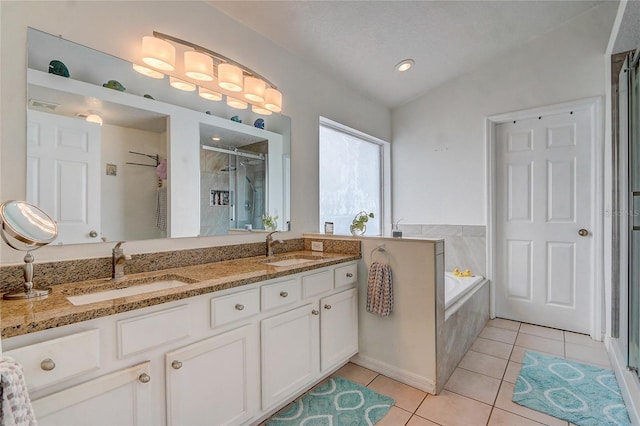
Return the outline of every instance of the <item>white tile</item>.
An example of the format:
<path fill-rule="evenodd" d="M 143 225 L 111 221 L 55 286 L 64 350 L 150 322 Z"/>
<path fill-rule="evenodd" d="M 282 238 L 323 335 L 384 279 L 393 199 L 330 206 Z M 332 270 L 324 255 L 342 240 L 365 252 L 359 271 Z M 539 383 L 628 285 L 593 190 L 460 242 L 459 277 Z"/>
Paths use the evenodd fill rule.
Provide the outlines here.
<path fill-rule="evenodd" d="M 487 339 L 480 337 L 478 337 L 471 346 L 471 350 L 500 358 L 507 359 L 510 357 L 513 345 L 510 344 Z"/>
<path fill-rule="evenodd" d="M 479 425 L 485 426 L 491 411 L 491 406 L 449 391 L 443 390 L 438 396 L 429 395 L 416 411 L 416 415 L 442 425 L 464 425 L 468 426 Z"/>
<path fill-rule="evenodd" d="M 564 332 L 561 330 L 524 323 L 520 327 L 519 332 L 560 341 L 564 341 Z"/>
<path fill-rule="evenodd" d="M 470 350 L 463 358 L 457 367 L 489 376 L 498 379 L 502 379 L 508 360 Z"/>
<path fill-rule="evenodd" d="M 501 328 L 486 326 L 482 331 L 479 336 L 483 338 L 497 341 L 509 344 L 514 344 L 517 336 L 517 331 L 508 330 Z"/>
<path fill-rule="evenodd" d="M 509 320 L 500 318 L 496 318 L 489 321 L 487 325 L 493 327 L 502 328 L 513 331 L 518 331 L 520 327 L 521 323 L 517 321 Z"/>
<path fill-rule="evenodd" d="M 566 354 L 566 358 L 569 359 L 606 368 L 611 370 L 611 366 L 607 352 L 604 346 L 598 347 L 594 347 L 579 345 L 571 343 L 565 343 Z"/>
<path fill-rule="evenodd" d="M 519 333 L 515 342 L 515 345 L 524 347 L 535 351 L 539 351 L 556 355 L 557 356 L 564 357 L 564 342 L 560 341 L 532 335 Z"/>
<path fill-rule="evenodd" d="M 500 385 L 500 380 L 481 374 L 466 370 L 458 367 L 453 373 L 445 385 L 445 389 L 490 405 L 494 403 L 496 395 Z"/>
<path fill-rule="evenodd" d="M 533 410 L 512 402 L 514 384 L 503 381 L 499 391 L 495 406 L 496 407 L 514 414 L 551 426 L 567 426 L 567 422 L 540 412 Z"/>

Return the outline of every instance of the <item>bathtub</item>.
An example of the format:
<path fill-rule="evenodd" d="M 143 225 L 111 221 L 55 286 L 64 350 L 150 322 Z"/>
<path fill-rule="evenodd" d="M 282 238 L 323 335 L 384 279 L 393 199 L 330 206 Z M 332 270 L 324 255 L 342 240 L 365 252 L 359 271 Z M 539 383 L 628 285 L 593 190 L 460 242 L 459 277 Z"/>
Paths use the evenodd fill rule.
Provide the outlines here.
<path fill-rule="evenodd" d="M 463 277 L 454 276 L 452 272 L 445 272 L 444 283 L 445 281 L 445 311 L 446 311 L 467 294 L 475 289 L 485 278 L 481 276 Z"/>

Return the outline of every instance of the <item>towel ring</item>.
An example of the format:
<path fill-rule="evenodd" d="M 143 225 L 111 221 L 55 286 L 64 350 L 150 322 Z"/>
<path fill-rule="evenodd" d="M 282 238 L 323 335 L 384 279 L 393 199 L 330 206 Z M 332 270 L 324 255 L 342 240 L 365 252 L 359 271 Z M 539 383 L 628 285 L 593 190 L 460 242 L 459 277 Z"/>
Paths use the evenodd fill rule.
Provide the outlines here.
<path fill-rule="evenodd" d="M 373 255 L 377 252 L 381 252 L 386 253 L 386 249 L 383 243 L 373 249 L 372 250 L 369 257 L 371 262 L 373 262 Z"/>

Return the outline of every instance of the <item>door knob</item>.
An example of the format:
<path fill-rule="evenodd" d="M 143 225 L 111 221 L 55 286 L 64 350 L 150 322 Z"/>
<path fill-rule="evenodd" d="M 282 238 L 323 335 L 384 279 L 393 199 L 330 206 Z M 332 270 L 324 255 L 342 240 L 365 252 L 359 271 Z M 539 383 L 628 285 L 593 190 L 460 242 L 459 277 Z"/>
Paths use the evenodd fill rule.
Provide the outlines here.
<path fill-rule="evenodd" d="M 584 237 L 589 235 L 589 231 L 583 228 L 578 231 L 578 235 Z"/>
<path fill-rule="evenodd" d="M 178 361 L 179 360 L 174 360 L 171 364 L 172 368 L 178 370 L 176 369 L 180 369 L 182 366 L 182 362 Z"/>
<path fill-rule="evenodd" d="M 47 371 L 52 371 L 56 366 L 55 362 L 51 359 L 49 358 L 47 358 L 43 360 L 40 365 L 42 370 Z"/>
<path fill-rule="evenodd" d="M 314 309 L 313 311 L 312 309 L 312 314 L 315 315 L 319 315 L 319 311 Z"/>
<path fill-rule="evenodd" d="M 142 383 L 146 383 L 150 382 L 151 378 L 148 374 L 144 373 L 142 373 L 138 378 L 138 380 Z"/>
<path fill-rule="evenodd" d="M 98 236 L 98 234 L 95 230 L 91 230 L 89 233 L 89 236 L 92 238 L 94 238 Z"/>

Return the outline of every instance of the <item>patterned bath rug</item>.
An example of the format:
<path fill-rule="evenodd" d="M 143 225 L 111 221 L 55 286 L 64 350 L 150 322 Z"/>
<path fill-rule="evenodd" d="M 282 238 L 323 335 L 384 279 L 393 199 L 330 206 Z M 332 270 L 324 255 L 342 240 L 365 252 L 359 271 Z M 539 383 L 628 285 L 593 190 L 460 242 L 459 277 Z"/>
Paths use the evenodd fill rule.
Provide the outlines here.
<path fill-rule="evenodd" d="M 392 398 L 379 394 L 372 390 L 341 377 L 334 377 L 301 397 L 290 404 L 267 421 L 267 426 L 291 426 L 295 425 L 316 426 L 370 426 L 375 424 L 385 416 L 395 402 Z"/>
<path fill-rule="evenodd" d="M 513 402 L 567 421 L 579 426 L 622 425 L 630 425 L 630 420 L 613 371 L 606 369 L 530 351 L 526 351 L 521 369 L 514 388 Z"/>

